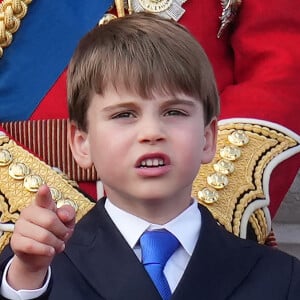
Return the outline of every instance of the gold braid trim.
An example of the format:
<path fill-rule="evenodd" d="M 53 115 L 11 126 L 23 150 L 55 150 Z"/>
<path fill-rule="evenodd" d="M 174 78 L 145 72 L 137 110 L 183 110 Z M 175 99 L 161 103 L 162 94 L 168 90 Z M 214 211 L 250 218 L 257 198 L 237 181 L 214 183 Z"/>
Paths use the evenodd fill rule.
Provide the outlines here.
<path fill-rule="evenodd" d="M 267 238 L 268 234 L 267 229 L 266 231 L 267 225 L 265 215 L 262 209 L 258 209 L 250 216 L 249 221 L 255 233 L 258 243 L 263 244 L 264 244 Z"/>
<path fill-rule="evenodd" d="M 58 206 L 66 204 L 72 205 L 76 211 L 76 223 L 96 204 L 87 198 L 74 187 L 74 183 L 70 182 L 64 174 L 55 170 L 32 154 L 17 144 L 7 136 L 2 133 L 0 136 L 0 220 L 1 224 L 8 224 L 15 223 L 19 216 L 21 210 L 25 207 L 29 205 L 34 198 L 37 190 L 41 184 L 47 184 L 50 188 L 52 195 Z M 8 242 L 11 232 L 2 234 L 0 238 L 0 252 Z"/>
<path fill-rule="evenodd" d="M 280 132 L 267 127 L 255 124 L 243 123 L 233 123 L 219 126 L 217 146 L 217 153 L 212 163 L 203 165 L 194 181 L 193 186 L 192 195 L 196 198 L 211 211 L 216 220 L 224 226 L 229 231 L 239 236 L 241 221 L 246 208 L 258 199 L 265 199 L 262 183 L 263 174 L 266 167 L 275 156 L 290 148 L 297 146 L 299 144 L 294 139 Z M 240 150 L 241 155 L 230 162 L 235 167 L 232 172 L 226 175 L 221 175 L 216 171 L 215 166 L 220 160 L 225 160 L 221 154 L 223 148 L 232 146 L 229 137 L 235 132 L 243 133 L 250 139 L 244 145 L 234 146 Z M 259 242 L 263 243 L 268 234 L 265 216 L 263 210 L 257 210 L 249 221 L 254 229 Z M 208 180 L 211 174 L 218 174 L 222 180 L 211 183 Z M 207 190 L 214 192 L 204 199 L 202 191 Z M 225 178 L 227 180 L 221 181 Z"/>
<path fill-rule="evenodd" d="M 12 233 L 10 232 L 5 232 L 1 235 L 0 240 L 0 253 L 1 253 L 5 246 L 9 244 Z"/>
<path fill-rule="evenodd" d="M 3 56 L 4 48 L 8 47 L 12 42 L 13 38 L 13 34 L 19 29 L 21 23 L 21 19 L 27 14 L 28 6 L 33 0 L 4 0 L 0 5 L 0 58 Z"/>

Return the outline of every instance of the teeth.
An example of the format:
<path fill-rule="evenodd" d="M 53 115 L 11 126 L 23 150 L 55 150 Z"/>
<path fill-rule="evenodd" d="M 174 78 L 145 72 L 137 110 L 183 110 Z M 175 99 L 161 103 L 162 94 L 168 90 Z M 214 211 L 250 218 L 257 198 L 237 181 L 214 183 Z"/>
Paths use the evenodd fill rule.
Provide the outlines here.
<path fill-rule="evenodd" d="M 153 162 L 155 162 L 150 159 L 147 159 L 146 162 L 146 166 L 150 166 L 149 167 L 153 166 Z"/>
<path fill-rule="evenodd" d="M 141 167 L 154 167 L 163 166 L 164 164 L 164 163 L 163 159 L 155 158 L 153 159 L 147 159 L 142 161 L 141 163 Z"/>

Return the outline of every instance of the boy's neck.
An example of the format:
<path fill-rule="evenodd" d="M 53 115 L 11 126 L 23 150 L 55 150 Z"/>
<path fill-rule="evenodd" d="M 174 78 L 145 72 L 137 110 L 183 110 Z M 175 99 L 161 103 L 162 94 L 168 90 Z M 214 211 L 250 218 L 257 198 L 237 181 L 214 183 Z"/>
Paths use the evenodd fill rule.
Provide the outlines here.
<path fill-rule="evenodd" d="M 163 225 L 169 222 L 178 216 L 190 206 L 194 201 L 191 197 L 187 197 L 185 201 L 174 201 L 173 198 L 172 201 L 151 201 L 147 200 L 147 202 L 142 202 L 132 203 L 128 206 L 126 201 L 119 201 L 111 196 L 107 196 L 113 205 L 126 212 L 144 220 L 152 224 Z"/>

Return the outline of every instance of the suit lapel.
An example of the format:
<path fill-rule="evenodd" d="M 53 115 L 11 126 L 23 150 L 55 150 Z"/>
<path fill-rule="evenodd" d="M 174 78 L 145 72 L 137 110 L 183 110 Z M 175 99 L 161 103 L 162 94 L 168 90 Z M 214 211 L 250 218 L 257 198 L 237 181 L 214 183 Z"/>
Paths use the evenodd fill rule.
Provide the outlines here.
<path fill-rule="evenodd" d="M 130 299 L 157 300 L 161 299 L 152 282 L 141 264 L 104 209 L 104 201 L 102 198 L 97 204 L 76 226 L 76 232 L 65 250 L 66 254 L 94 289 L 105 299 Z M 173 300 L 194 299 L 212 299 L 216 300 L 225 299 L 234 291 L 245 278 L 259 259 L 260 255 L 253 243 L 239 240 L 218 225 L 206 208 L 200 206 L 202 225 L 200 235 L 193 254 L 184 274 L 172 297 Z"/>
<path fill-rule="evenodd" d="M 219 226 L 210 214 L 207 209 L 199 204 L 202 220 L 202 225 L 200 235 L 196 246 L 187 268 L 182 278 L 173 295 L 172 299 L 176 300 L 181 299 L 205 299 L 212 299 L 216 300 L 225 299 L 237 288 L 249 273 L 259 259 L 260 255 L 252 241 L 243 241 L 235 237 Z"/>
<path fill-rule="evenodd" d="M 65 252 L 86 279 L 100 295 L 106 299 L 132 299 L 155 300 L 160 298 L 151 280 L 136 256 L 116 227 L 104 209 L 104 201 L 102 198 L 96 205 L 76 227 L 76 233 L 69 242 Z"/>

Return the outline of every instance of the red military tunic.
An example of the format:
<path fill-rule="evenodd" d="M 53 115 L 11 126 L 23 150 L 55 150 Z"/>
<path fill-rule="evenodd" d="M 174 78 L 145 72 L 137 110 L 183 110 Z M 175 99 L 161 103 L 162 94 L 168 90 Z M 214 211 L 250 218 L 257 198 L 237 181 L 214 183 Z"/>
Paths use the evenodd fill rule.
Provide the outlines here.
<path fill-rule="evenodd" d="M 299 4 L 295 1 L 274 0 L 270 2 L 251 0 L 243 0 L 234 23 L 227 28 L 221 38 L 217 39 L 216 35 L 220 26 L 219 18 L 223 12 L 219 1 L 188 0 L 185 5 L 186 12 L 180 22 L 190 29 L 205 49 L 213 65 L 221 97 L 221 119 L 236 117 L 255 118 L 274 122 L 284 126 L 300 134 L 300 124 L 299 120 L 300 114 L 300 86 L 299 82 L 300 62 L 300 50 L 299 46 L 300 40 L 300 17 Z M 300 167 L 300 155 L 298 154 L 275 168 L 271 176 L 270 184 L 271 214 L 274 215 Z"/>

